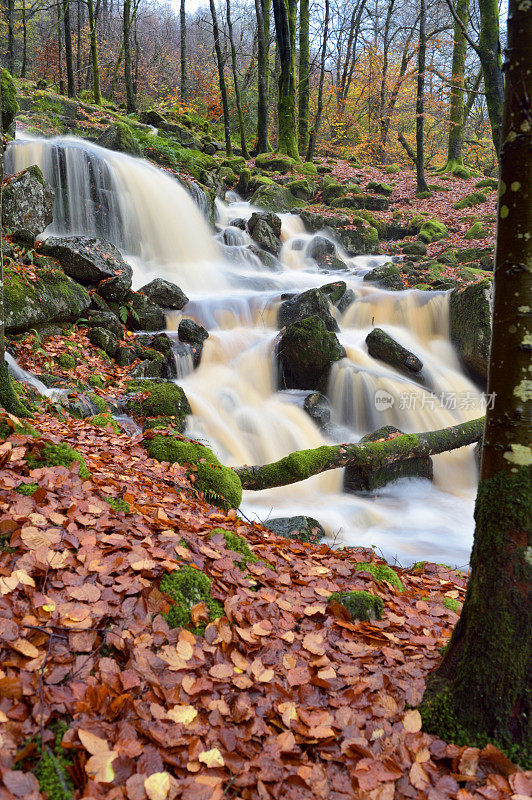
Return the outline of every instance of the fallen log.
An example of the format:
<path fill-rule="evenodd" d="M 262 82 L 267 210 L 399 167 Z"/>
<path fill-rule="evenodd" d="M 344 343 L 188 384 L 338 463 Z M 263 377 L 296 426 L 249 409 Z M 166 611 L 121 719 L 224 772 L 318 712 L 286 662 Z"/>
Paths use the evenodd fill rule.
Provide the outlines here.
<path fill-rule="evenodd" d="M 482 437 L 484 422 L 484 417 L 439 430 L 423 433 L 405 434 L 383 441 L 333 445 L 298 451 L 270 464 L 238 467 L 234 469 L 241 481 L 243 489 L 258 490 L 295 483 L 328 470 L 349 466 L 370 466 L 381 467 L 400 460 L 433 455 L 452 450 L 474 443 Z"/>

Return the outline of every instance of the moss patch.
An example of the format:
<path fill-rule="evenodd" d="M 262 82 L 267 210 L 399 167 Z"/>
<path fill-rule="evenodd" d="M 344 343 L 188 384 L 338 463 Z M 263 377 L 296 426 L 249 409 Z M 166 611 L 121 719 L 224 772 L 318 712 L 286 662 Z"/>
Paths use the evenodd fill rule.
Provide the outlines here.
<path fill-rule="evenodd" d="M 130 505 L 126 501 L 121 498 L 106 498 L 106 501 L 113 510 L 118 512 L 119 511 L 126 513 L 130 513 L 131 509 Z"/>
<path fill-rule="evenodd" d="M 30 496 L 34 494 L 40 486 L 35 482 L 28 482 L 30 483 L 21 484 L 15 491 L 21 495 Z"/>
<path fill-rule="evenodd" d="M 217 528 L 212 530 L 210 537 L 217 534 L 222 534 L 225 541 L 226 548 L 240 555 L 240 559 L 236 562 L 238 567 L 244 571 L 248 563 L 255 563 L 260 560 L 253 552 L 244 538 L 230 531 L 221 528 Z"/>
<path fill-rule="evenodd" d="M 381 598 L 365 591 L 353 591 L 351 592 L 335 592 L 329 598 L 328 602 L 335 602 L 340 604 L 346 608 L 349 613 L 351 618 L 363 621 L 369 621 L 375 619 L 381 620 L 383 612 L 383 602 Z"/>
<path fill-rule="evenodd" d="M 56 444 L 46 443 L 41 449 L 40 453 L 27 453 L 26 460 L 29 468 L 33 469 L 45 467 L 62 466 L 69 468 L 74 461 L 79 462 L 79 475 L 82 480 L 90 478 L 91 474 L 87 467 L 83 456 L 76 450 L 65 443 Z"/>
<path fill-rule="evenodd" d="M 400 591 L 404 591 L 404 587 L 396 572 L 387 564 L 379 564 L 375 562 L 368 563 L 360 563 L 355 565 L 357 570 L 370 572 L 377 581 L 385 581 L 396 588 Z"/>
<path fill-rule="evenodd" d="M 193 607 L 201 602 L 205 603 L 209 611 L 209 616 L 211 621 L 224 615 L 224 609 L 222 604 L 211 597 L 211 579 L 201 571 L 191 566 L 187 565 L 182 567 L 177 571 L 163 576 L 160 585 L 160 590 L 170 596 L 174 603 L 170 609 L 164 616 L 171 628 L 182 627 L 190 627 L 192 623 L 190 612 Z M 204 631 L 205 624 L 193 628 L 193 632 L 200 636 Z"/>
<path fill-rule="evenodd" d="M 462 605 L 456 598 L 445 597 L 443 603 L 445 608 L 454 612 L 458 614 L 461 611 Z"/>
<path fill-rule="evenodd" d="M 171 382 L 158 382 L 146 380 L 128 382 L 127 391 L 136 393 L 126 403 L 126 411 L 135 417 L 146 418 L 163 417 L 167 419 L 171 418 L 180 432 L 184 430 L 186 416 L 191 413 L 190 405 L 182 388 Z"/>
<path fill-rule="evenodd" d="M 102 428 L 109 428 L 115 433 L 120 433 L 120 427 L 110 414 L 105 413 L 94 416 L 90 420 L 91 424 L 97 427 Z"/>

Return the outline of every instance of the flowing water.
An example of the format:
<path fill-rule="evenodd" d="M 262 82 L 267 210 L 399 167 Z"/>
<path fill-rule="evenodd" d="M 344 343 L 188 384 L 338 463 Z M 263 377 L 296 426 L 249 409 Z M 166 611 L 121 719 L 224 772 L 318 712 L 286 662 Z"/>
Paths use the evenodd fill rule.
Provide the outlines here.
<path fill-rule="evenodd" d="M 250 249 L 249 235 L 230 222 L 248 218 L 254 209 L 232 194 L 217 203 L 217 232 L 213 233 L 187 191 L 171 176 L 143 161 L 68 137 L 59 139 L 21 139 L 9 146 L 8 165 L 12 173 L 37 162 L 56 191 L 54 222 L 45 233 L 101 235 L 117 245 L 134 268 L 134 285 L 138 288 L 157 275 L 177 283 L 191 299 L 183 311 L 169 313 L 167 325 L 170 336 L 183 316 L 190 317 L 210 330 L 198 370 L 185 355 L 179 365 L 180 381 L 194 410 L 188 425 L 189 434 L 209 442 L 222 461 L 230 465 L 267 463 L 295 450 L 354 440 L 388 423 L 408 432 L 438 429 L 482 414 L 479 390 L 463 375 L 448 335 L 448 293 L 414 291 L 387 292 L 362 281 L 365 272 L 386 260 L 383 256 L 349 258 L 343 253 L 346 271 L 322 272 L 306 254 L 312 236 L 306 233 L 298 216 L 283 215 L 283 246 L 277 266 L 266 267 Z M 476 470 L 473 447 L 434 457 L 434 480 L 404 479 L 366 496 L 343 493 L 343 470 L 335 470 L 288 487 L 245 493 L 242 508 L 246 515 L 266 522 L 268 518 L 305 514 L 320 520 L 334 544 L 374 546 L 390 560 L 406 564 L 423 559 L 466 566 L 471 551 Z M 340 326 L 339 338 L 348 355 L 331 370 L 328 393 L 333 421 L 324 434 L 302 408 L 303 392 L 278 391 L 275 351 L 279 333 L 277 318 L 282 296 L 342 279 L 356 296 L 343 314 L 330 307 Z M 419 379 L 407 377 L 368 354 L 364 339 L 373 326 L 380 326 L 422 359 L 424 367 Z"/>

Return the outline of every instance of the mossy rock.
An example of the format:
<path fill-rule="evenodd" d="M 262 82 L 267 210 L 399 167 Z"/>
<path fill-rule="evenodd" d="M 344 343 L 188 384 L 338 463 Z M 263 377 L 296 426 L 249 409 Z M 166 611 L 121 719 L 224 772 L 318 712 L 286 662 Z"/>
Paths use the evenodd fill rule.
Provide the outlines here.
<path fill-rule="evenodd" d="M 64 369 L 68 370 L 72 370 L 76 368 L 76 364 L 77 364 L 76 360 L 72 354 L 68 353 L 63 353 L 57 357 L 56 361 L 58 365 Z"/>
<path fill-rule="evenodd" d="M 256 156 L 255 163 L 258 168 L 264 170 L 264 171 L 277 172 L 284 174 L 291 170 L 296 163 L 294 159 L 286 155 L 275 153 L 264 153 Z"/>
<path fill-rule="evenodd" d="M 274 183 L 267 185 L 262 184 L 255 190 L 250 200 L 250 204 L 266 210 L 277 212 L 288 211 L 298 208 L 302 208 L 306 206 L 306 202 L 294 196 L 289 189 Z"/>
<path fill-rule="evenodd" d="M 239 507 L 242 497 L 242 486 L 238 475 L 230 468 L 222 465 L 210 449 L 199 443 L 169 435 L 158 435 L 144 442 L 149 455 L 158 461 L 170 463 L 189 464 L 196 467 L 196 480 L 195 485 L 205 494 L 206 498 L 217 505 Z"/>
<path fill-rule="evenodd" d="M 477 189 L 488 188 L 494 190 L 498 189 L 498 180 L 493 178 L 485 178 L 475 183 L 474 188 Z"/>
<path fill-rule="evenodd" d="M 90 478 L 91 474 L 87 467 L 83 455 L 65 443 L 56 444 L 50 443 L 45 443 L 38 453 L 30 451 L 26 457 L 26 461 L 30 469 L 35 469 L 45 467 L 63 466 L 69 469 L 73 462 L 78 462 L 79 466 L 79 475 L 80 479 L 85 480 Z"/>
<path fill-rule="evenodd" d="M 474 173 L 473 174 L 473 170 L 472 170 L 460 164 L 455 164 L 450 171 L 453 176 L 461 179 L 466 180 L 470 179 Z"/>
<path fill-rule="evenodd" d="M 404 289 L 400 270 L 394 263 L 388 263 L 381 266 L 377 267 L 365 274 L 363 280 L 374 283 L 381 288 L 394 291 Z"/>
<path fill-rule="evenodd" d="M 127 153 L 131 155 L 142 156 L 142 149 L 135 135 L 129 125 L 121 121 L 117 121 L 110 125 L 102 133 L 98 138 L 96 142 L 99 146 L 115 151 Z"/>
<path fill-rule="evenodd" d="M 295 540 L 314 545 L 318 545 L 326 535 L 325 531 L 320 523 L 316 520 L 307 516 L 297 516 L 293 517 L 268 519 L 262 524 L 267 528 L 279 536 L 288 539 Z"/>
<path fill-rule="evenodd" d="M 297 179 L 286 184 L 285 188 L 289 190 L 296 198 L 305 201 L 310 202 L 316 193 L 316 184 L 314 181 L 307 179 Z"/>
<path fill-rule="evenodd" d="M 197 604 L 203 602 L 208 607 L 210 621 L 223 616 L 225 612 L 222 604 L 211 597 L 211 589 L 212 581 L 205 573 L 189 565 L 185 565 L 177 571 L 164 575 L 160 583 L 160 591 L 169 595 L 173 602 L 171 608 L 164 616 L 171 628 L 182 627 L 192 627 L 191 610 Z M 196 635 L 202 635 L 206 626 L 203 624 L 192 629 Z"/>
<path fill-rule="evenodd" d="M 328 330 L 322 318 L 315 315 L 290 324 L 283 335 L 279 347 L 279 356 L 285 388 L 306 389 L 325 391 L 331 366 L 335 362 L 345 357 L 345 350 L 339 342 L 335 333 Z"/>
<path fill-rule="evenodd" d="M 226 548 L 236 553 L 241 557 L 236 561 L 238 568 L 244 571 L 249 563 L 255 563 L 260 560 L 253 552 L 244 538 L 230 531 L 220 528 L 214 528 L 209 535 L 209 538 L 221 533 L 224 539 Z"/>
<path fill-rule="evenodd" d="M 226 157 L 221 162 L 223 167 L 228 167 L 234 173 L 236 173 L 236 176 L 240 175 L 241 171 L 246 168 L 246 162 L 244 158 L 240 156 L 232 156 Z"/>
<path fill-rule="evenodd" d="M 391 165 L 386 166 L 385 170 L 384 170 L 386 174 L 396 174 L 401 171 L 401 167 L 399 165 L 395 164 L 391 164 Z"/>
<path fill-rule="evenodd" d="M 4 132 L 8 130 L 12 124 L 19 109 L 17 101 L 17 90 L 13 78 L 7 69 L 2 68 L 0 71 L 0 81 L 2 100 L 2 126 Z"/>
<path fill-rule="evenodd" d="M 482 385 L 486 384 L 487 378 L 491 332 L 491 310 L 493 287 L 492 279 L 486 279 L 462 289 L 455 289 L 452 293 L 450 299 L 450 338 L 457 350 L 460 360 L 470 376 Z"/>
<path fill-rule="evenodd" d="M 489 234 L 483 227 L 481 221 L 475 221 L 471 226 L 464 235 L 464 238 L 469 239 L 482 239 L 487 238 Z"/>
<path fill-rule="evenodd" d="M 106 429 L 109 428 L 115 433 L 119 434 L 121 430 L 119 425 L 110 414 L 106 413 L 102 413 L 95 416 L 90 419 L 91 424 L 97 427 Z"/>
<path fill-rule="evenodd" d="M 182 388 L 169 381 L 148 380 L 129 381 L 126 387 L 127 394 L 136 393 L 126 401 L 126 411 L 137 418 L 165 417 L 175 419 L 174 423 L 181 433 L 184 429 L 186 416 L 192 412 L 185 393 Z"/>
<path fill-rule="evenodd" d="M 354 568 L 358 571 L 363 571 L 368 572 L 378 581 L 384 581 L 395 587 L 400 591 L 404 591 L 404 587 L 397 573 L 387 564 L 381 564 L 374 562 L 367 563 L 357 563 Z"/>
<path fill-rule="evenodd" d="M 466 208 L 473 207 L 480 204 L 485 203 L 488 199 L 486 194 L 480 191 L 478 191 L 467 195 L 452 205 L 455 210 L 460 210 Z"/>
<path fill-rule="evenodd" d="M 424 219 L 419 230 L 419 239 L 425 243 L 428 244 L 448 237 L 449 234 L 446 225 L 438 220 L 434 219 Z"/>
<path fill-rule="evenodd" d="M 351 619 L 356 619 L 362 621 L 378 620 L 382 619 L 384 605 L 381 598 L 366 591 L 346 591 L 342 592 L 334 592 L 328 599 L 328 603 L 338 603 L 347 609 Z"/>
<path fill-rule="evenodd" d="M 317 176 L 318 170 L 315 164 L 311 162 L 303 162 L 294 166 L 294 171 L 300 174 L 308 176 Z"/>
<path fill-rule="evenodd" d="M 387 197 L 391 196 L 393 192 L 393 187 L 390 185 L 383 182 L 374 181 L 370 181 L 366 187 L 367 190 Z"/>

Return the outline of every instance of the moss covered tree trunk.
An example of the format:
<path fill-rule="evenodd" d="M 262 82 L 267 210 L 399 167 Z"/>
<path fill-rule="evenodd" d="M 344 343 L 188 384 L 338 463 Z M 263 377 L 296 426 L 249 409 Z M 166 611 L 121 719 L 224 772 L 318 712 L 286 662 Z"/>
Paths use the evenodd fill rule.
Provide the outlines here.
<path fill-rule="evenodd" d="M 499 26 L 499 11 L 498 0 L 479 0 L 479 8 L 481 21 L 478 53 L 482 66 L 486 100 L 491 127 L 494 146 L 497 153 L 500 151 L 503 110 L 504 88 L 503 74 L 501 68 Z"/>
<path fill-rule="evenodd" d="M 317 141 L 321 125 L 321 119 L 323 108 L 323 94 L 324 88 L 325 68 L 330 11 L 330 5 L 329 0 L 325 0 L 325 12 L 323 34 L 322 44 L 320 58 L 320 73 L 318 89 L 317 107 L 312 130 L 309 137 L 309 143 L 306 158 L 307 161 L 312 161 L 314 157 Z"/>
<path fill-rule="evenodd" d="M 532 408 L 532 383 L 530 379 L 532 264 L 532 206 L 529 199 L 532 191 L 532 61 L 532 14 L 526 3 L 510 0 L 508 23 L 508 56 L 501 156 L 501 179 L 499 196 L 492 339 L 487 390 L 496 397 L 493 408 L 488 410 L 483 443 L 481 473 L 475 512 L 476 525 L 469 583 L 463 610 L 442 663 L 429 680 L 422 707 L 425 729 L 453 742 L 475 744 L 492 740 L 519 762 L 532 768 L 532 544 L 530 423 Z"/>
<path fill-rule="evenodd" d="M 268 88 L 269 60 L 268 55 L 269 49 L 268 44 L 269 32 L 266 28 L 266 21 L 264 11 L 264 0 L 255 0 L 255 5 L 257 25 L 257 37 L 258 59 L 257 69 L 258 73 L 257 82 L 257 141 L 256 154 L 264 153 L 268 151 Z M 269 0 L 268 1 L 268 11 L 269 9 Z"/>
<path fill-rule="evenodd" d="M 185 0 L 180 0 L 180 98 L 183 103 L 187 100 L 187 76 L 186 53 L 186 13 Z"/>
<path fill-rule="evenodd" d="M 250 157 L 247 147 L 244 120 L 242 109 L 240 85 L 238 76 L 236 48 L 234 43 L 233 28 L 231 14 L 231 7 L 230 0 L 226 0 L 227 20 L 228 31 L 231 54 L 231 60 L 236 104 L 237 110 L 242 155 L 247 161 Z"/>
<path fill-rule="evenodd" d="M 124 0 L 123 11 L 123 45 L 124 67 L 124 77 L 126 89 L 126 110 L 128 114 L 136 112 L 136 105 L 133 85 L 131 65 L 130 31 L 132 22 L 131 15 L 131 0 Z"/>
<path fill-rule="evenodd" d="M 299 27 L 299 68 L 298 77 L 299 81 L 298 88 L 298 120 L 299 150 L 301 154 L 306 153 L 309 142 L 309 104 L 310 82 L 310 52 L 309 29 L 309 0 L 300 0 Z"/>
<path fill-rule="evenodd" d="M 92 73 L 92 78 L 94 99 L 95 105 L 101 105 L 102 101 L 100 85 L 100 78 L 97 46 L 96 23 L 93 0 L 87 0 L 89 26 L 90 30 L 90 42 Z"/>
<path fill-rule="evenodd" d="M 280 61 L 280 70 L 278 84 L 278 151 L 295 159 L 299 158 L 297 131 L 296 102 L 296 39 L 297 17 L 297 0 L 273 0 L 277 49 Z"/>
<path fill-rule="evenodd" d="M 426 0 L 420 0 L 419 29 L 417 90 L 416 101 L 416 167 L 417 193 L 421 193 L 428 192 L 428 187 L 425 180 L 424 161 L 424 93 L 425 77 L 426 55 Z"/>
<path fill-rule="evenodd" d="M 70 12 L 70 0 L 63 0 L 63 19 L 64 33 L 65 51 L 67 78 L 67 93 L 69 97 L 75 97 L 76 93 L 74 74 L 72 38 Z"/>
<path fill-rule="evenodd" d="M 444 171 L 451 170 L 458 164 L 462 163 L 462 150 L 464 134 L 464 91 L 465 63 L 467 47 L 467 43 L 462 26 L 466 28 L 469 20 L 469 0 L 458 0 L 455 11 L 462 24 L 455 20 L 450 99 L 449 128 L 447 163 L 443 167 Z"/>
<path fill-rule="evenodd" d="M 213 34 L 216 57 L 222 103 L 224 123 L 224 130 L 226 150 L 227 155 L 232 155 L 232 146 L 230 132 L 230 122 L 227 89 L 224 71 L 224 62 L 221 49 L 218 22 L 214 0 L 210 0 L 210 7 L 213 29 Z"/>

